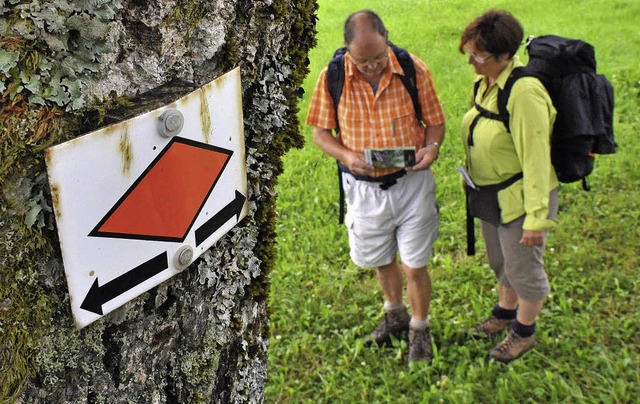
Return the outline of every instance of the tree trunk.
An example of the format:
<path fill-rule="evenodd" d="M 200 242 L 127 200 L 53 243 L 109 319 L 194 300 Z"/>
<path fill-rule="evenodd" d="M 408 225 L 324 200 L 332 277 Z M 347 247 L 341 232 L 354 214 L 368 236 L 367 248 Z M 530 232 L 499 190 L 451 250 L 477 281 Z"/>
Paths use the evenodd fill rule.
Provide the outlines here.
<path fill-rule="evenodd" d="M 269 272 L 274 264 L 276 180 L 282 169 L 281 158 L 290 147 L 302 147 L 296 115 L 301 83 L 307 72 L 307 52 L 314 44 L 316 2 L 312 0 L 216 1 L 195 0 L 151 1 L 131 0 L 5 0 L 0 8 L 0 73 L 0 187 L 0 402 L 57 403 L 113 403 L 262 402 L 267 370 Z M 79 331 L 74 328 L 44 162 L 44 149 L 105 125 L 112 110 L 139 112 L 129 102 L 139 95 L 178 78 L 201 86 L 237 66 L 241 66 L 249 209 L 249 215 L 181 273 Z"/>

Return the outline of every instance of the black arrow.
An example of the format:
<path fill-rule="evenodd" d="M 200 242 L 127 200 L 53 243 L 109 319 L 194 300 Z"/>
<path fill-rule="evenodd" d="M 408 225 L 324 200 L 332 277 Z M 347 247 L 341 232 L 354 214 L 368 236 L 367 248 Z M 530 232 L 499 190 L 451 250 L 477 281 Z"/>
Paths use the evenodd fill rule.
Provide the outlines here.
<path fill-rule="evenodd" d="M 197 247 L 203 242 L 223 225 L 234 216 L 239 216 L 244 205 L 246 197 L 236 190 L 235 193 L 235 199 L 217 213 L 195 231 L 196 245 Z"/>
<path fill-rule="evenodd" d="M 150 278 L 168 268 L 168 262 L 167 253 L 164 252 L 102 286 L 99 286 L 97 277 L 80 307 L 85 310 L 101 315 L 103 314 L 102 305 Z"/>

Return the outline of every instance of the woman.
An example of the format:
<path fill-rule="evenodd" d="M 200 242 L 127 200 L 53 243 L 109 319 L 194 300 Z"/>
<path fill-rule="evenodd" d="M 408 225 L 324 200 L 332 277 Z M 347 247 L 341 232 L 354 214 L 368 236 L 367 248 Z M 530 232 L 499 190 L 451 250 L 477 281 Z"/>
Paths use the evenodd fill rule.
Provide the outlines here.
<path fill-rule="evenodd" d="M 502 121 L 479 116 L 482 109 L 497 113 L 497 96 L 513 69 L 523 65 L 515 54 L 523 41 L 522 25 L 509 13 L 501 10 L 489 10 L 469 24 L 461 35 L 459 51 L 468 55 L 468 60 L 477 74 L 474 107 L 465 114 L 462 123 L 462 133 L 466 156 L 466 168 L 471 179 L 482 191 L 468 189 L 470 211 L 480 211 L 481 226 L 489 263 L 498 280 L 498 300 L 488 319 L 476 326 L 472 331 L 476 336 L 493 336 L 508 329 L 506 337 L 488 353 L 490 358 L 506 363 L 520 357 L 535 345 L 536 320 L 550 289 L 543 263 L 546 233 L 554 224 L 553 220 L 557 211 L 557 191 L 558 181 L 550 159 L 550 138 L 556 113 L 550 98 L 541 82 L 533 77 L 521 77 L 514 84 L 507 103 L 509 131 Z M 495 209 L 487 209 L 486 196 L 494 201 Z"/>

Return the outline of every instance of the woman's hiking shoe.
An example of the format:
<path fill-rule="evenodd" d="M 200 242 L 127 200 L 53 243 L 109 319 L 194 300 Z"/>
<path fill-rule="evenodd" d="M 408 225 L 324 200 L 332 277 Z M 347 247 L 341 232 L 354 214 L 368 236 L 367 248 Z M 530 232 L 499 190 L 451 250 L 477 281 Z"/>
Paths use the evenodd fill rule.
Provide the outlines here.
<path fill-rule="evenodd" d="M 510 330 L 504 340 L 502 341 L 494 348 L 489 353 L 489 358 L 496 360 L 503 363 L 508 363 L 519 358 L 534 347 L 536 343 L 534 334 L 529 337 L 523 337 L 519 335 L 514 331 Z"/>
<path fill-rule="evenodd" d="M 513 320 L 511 319 L 500 319 L 492 315 L 488 319 L 471 329 L 470 332 L 474 337 L 483 337 L 492 336 L 504 330 L 509 328 Z"/>
<path fill-rule="evenodd" d="M 375 328 L 373 332 L 364 339 L 364 346 L 369 347 L 375 343 L 379 346 L 389 345 L 391 342 L 391 336 L 397 338 L 401 338 L 409 331 L 409 324 L 411 317 L 405 306 L 404 308 L 389 311 L 385 311 L 384 316 L 379 326 Z"/>
<path fill-rule="evenodd" d="M 409 362 L 418 361 L 424 361 L 431 362 L 433 356 L 432 351 L 430 326 L 421 330 L 410 328 L 409 333 Z"/>

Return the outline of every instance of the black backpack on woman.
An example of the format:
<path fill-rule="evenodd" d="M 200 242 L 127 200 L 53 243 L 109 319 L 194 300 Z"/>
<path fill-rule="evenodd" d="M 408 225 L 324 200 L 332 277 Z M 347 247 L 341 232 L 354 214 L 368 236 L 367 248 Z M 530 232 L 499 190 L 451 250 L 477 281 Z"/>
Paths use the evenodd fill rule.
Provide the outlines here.
<path fill-rule="evenodd" d="M 502 121 L 509 132 L 509 113 L 506 108 L 511 89 L 517 78 L 528 76 L 537 77 L 546 88 L 557 111 L 557 115 L 551 139 L 551 159 L 559 180 L 566 183 L 582 180 L 583 189 L 589 190 L 586 178 L 594 169 L 595 154 L 613 154 L 617 150 L 613 135 L 613 119 L 614 103 L 613 88 L 605 76 L 597 74 L 594 47 L 584 41 L 549 35 L 538 37 L 529 37 L 527 44 L 529 63 L 524 67 L 515 68 L 502 90 L 498 94 L 498 114 L 488 111 L 476 104 L 475 106 L 483 117 Z M 474 100 L 478 89 L 479 81 L 474 89 Z"/>

